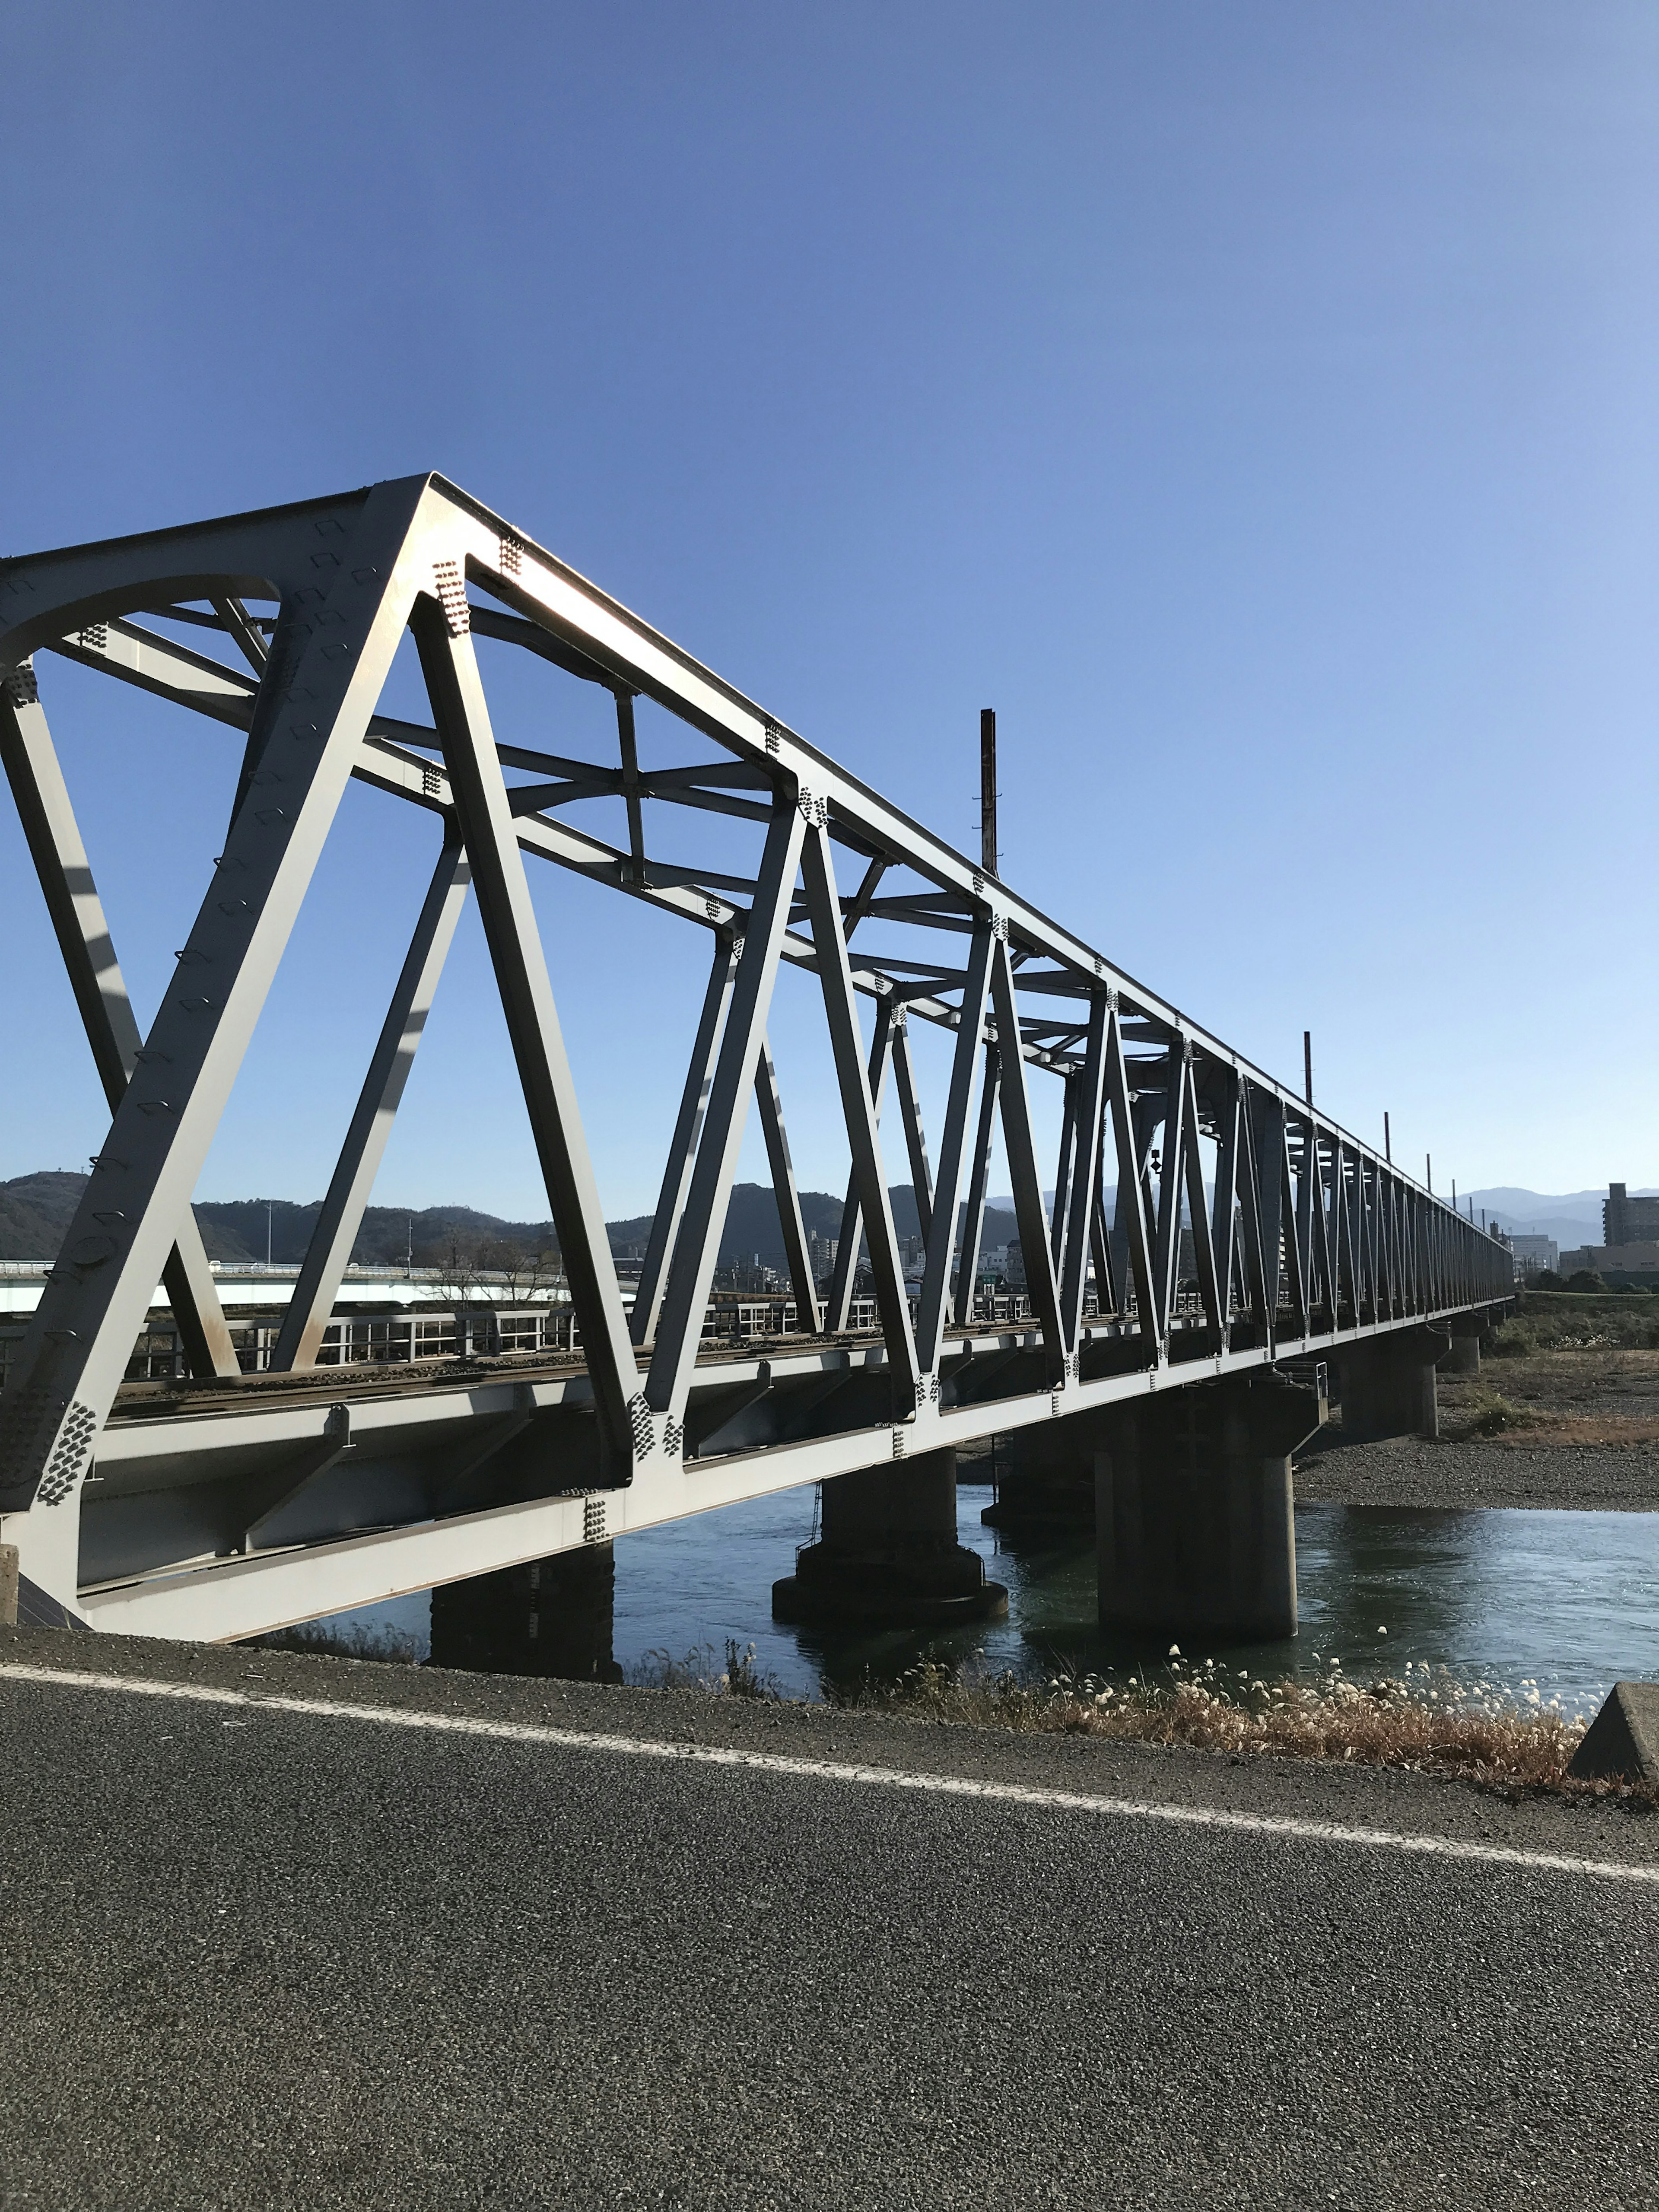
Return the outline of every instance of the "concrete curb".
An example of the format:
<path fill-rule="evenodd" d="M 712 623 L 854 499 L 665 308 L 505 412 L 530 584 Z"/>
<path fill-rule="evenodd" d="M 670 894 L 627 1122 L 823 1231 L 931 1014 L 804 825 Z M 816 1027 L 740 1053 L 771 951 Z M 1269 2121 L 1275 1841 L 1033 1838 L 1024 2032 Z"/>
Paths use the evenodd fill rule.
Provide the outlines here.
<path fill-rule="evenodd" d="M 1659 1784 L 1659 1684 L 1618 1681 L 1585 1735 L 1567 1771 L 1577 1778 L 1617 1778 Z"/>

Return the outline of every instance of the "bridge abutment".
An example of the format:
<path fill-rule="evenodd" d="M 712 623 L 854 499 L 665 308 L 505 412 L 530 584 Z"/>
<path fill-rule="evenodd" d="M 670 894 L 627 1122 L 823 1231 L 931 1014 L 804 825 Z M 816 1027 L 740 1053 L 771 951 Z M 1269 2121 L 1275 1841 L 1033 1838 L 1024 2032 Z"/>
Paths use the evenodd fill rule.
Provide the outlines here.
<path fill-rule="evenodd" d="M 1405 1330 L 1343 1347 L 1337 1359 L 1343 1436 L 1347 1441 L 1378 1441 L 1402 1435 L 1432 1438 L 1438 1435 L 1436 1369 L 1446 1354 L 1448 1339 L 1443 1329 L 1424 1328 Z"/>
<path fill-rule="evenodd" d="M 781 1620 L 823 1626 L 941 1626 L 1002 1616 L 1007 1612 L 1007 1590 L 986 1579 L 982 1560 L 957 1540 L 956 1454 L 946 1449 L 906 1461 L 841 1475 L 823 1482 L 820 1540 L 798 1553 L 795 1573 L 773 1585 L 773 1613 Z"/>
<path fill-rule="evenodd" d="M 535 1561 L 434 1588 L 432 1593 L 431 1664 L 460 1669 L 616 1683 L 623 1678 L 612 1652 L 615 1565 L 612 1545 L 593 1544 Z"/>
<path fill-rule="evenodd" d="M 1099 1609 L 1103 1627 L 1268 1640 L 1294 1637 L 1297 1624 L 1291 1451 L 1321 1425 L 1323 1404 L 1311 1390 L 1265 1376 L 1193 1387 L 1115 1408 L 1109 1419 L 1109 1442 L 1095 1454 Z"/>

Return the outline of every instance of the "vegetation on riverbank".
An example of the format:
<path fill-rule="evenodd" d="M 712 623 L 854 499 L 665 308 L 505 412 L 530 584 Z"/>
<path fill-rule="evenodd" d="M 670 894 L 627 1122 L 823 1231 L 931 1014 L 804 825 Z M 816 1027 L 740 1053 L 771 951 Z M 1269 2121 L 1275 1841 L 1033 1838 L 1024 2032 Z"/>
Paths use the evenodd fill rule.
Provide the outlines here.
<path fill-rule="evenodd" d="M 1469 1682 L 1419 1662 L 1362 1685 L 1348 1680 L 1338 1660 L 1325 1661 L 1316 1676 L 1272 1680 L 1210 1659 L 1188 1662 L 1173 1646 L 1164 1666 L 1092 1674 L 998 1674 L 927 1660 L 890 1681 L 867 1675 L 854 1686 L 823 1681 L 823 1701 L 835 1707 L 904 1720 L 1196 1748 L 1241 1757 L 1279 1756 L 1375 1765 L 1459 1778 L 1510 1791 L 1538 1789 L 1659 1807 L 1659 1792 L 1644 1785 L 1570 1778 L 1566 1771 L 1587 1724 L 1524 1681 L 1516 1698 L 1489 1681 Z M 707 1644 L 677 1657 L 663 1649 L 649 1652 L 629 1671 L 632 1687 L 697 1692 L 781 1705 L 810 1702 L 792 1698 L 757 1660 L 756 1646 L 726 1640 L 723 1660 Z M 356 1624 L 344 1629 L 314 1623 L 256 1639 L 263 1648 L 390 1663 L 420 1664 L 417 1644 L 401 1632 Z"/>
<path fill-rule="evenodd" d="M 1614 1292 L 1595 1294 L 1528 1291 L 1521 1295 L 1516 1313 L 1491 1331 L 1482 1341 L 1487 1356 L 1498 1358 L 1523 1358 L 1541 1350 L 1659 1349 L 1659 1310 L 1646 1295 Z"/>
<path fill-rule="evenodd" d="M 319 1622 L 302 1623 L 248 1640 L 251 1647 L 325 1656 L 413 1665 L 422 1664 L 419 1639 L 388 1626 L 357 1621 L 346 1624 Z"/>
<path fill-rule="evenodd" d="M 873 1712 L 901 1719 L 1197 1748 L 1241 1756 L 1273 1755 L 1382 1766 L 1459 1778 L 1505 1790 L 1540 1789 L 1659 1805 L 1659 1791 L 1616 1782 L 1579 1782 L 1566 1771 L 1587 1725 L 1526 1682 L 1516 1698 L 1489 1681 L 1470 1682 L 1408 1661 L 1402 1674 L 1356 1685 L 1332 1659 L 1314 1679 L 1268 1679 L 1212 1660 L 1187 1662 L 1174 1647 L 1164 1668 L 1079 1674 L 1061 1671 L 1039 1677 L 988 1674 L 926 1661 L 890 1682 L 867 1677 L 854 1688 L 824 1681 L 825 1700 L 842 1709 Z M 676 1660 L 665 1652 L 650 1653 L 631 1677 L 637 1686 L 685 1689 L 777 1703 L 790 1702 L 775 1679 L 757 1667 L 755 1647 L 727 1642 L 723 1668 L 708 1647 Z"/>

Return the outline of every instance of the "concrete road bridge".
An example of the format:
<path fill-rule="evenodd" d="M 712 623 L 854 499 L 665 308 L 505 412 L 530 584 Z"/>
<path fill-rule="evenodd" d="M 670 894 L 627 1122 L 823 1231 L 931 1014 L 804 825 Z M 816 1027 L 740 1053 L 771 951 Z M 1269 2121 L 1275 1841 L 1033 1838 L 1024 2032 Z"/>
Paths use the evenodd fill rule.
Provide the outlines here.
<path fill-rule="evenodd" d="M 0 1542 L 17 1547 L 24 1620 L 167 1637 L 226 1640 L 427 1587 L 593 1561 L 617 1534 L 808 1481 L 825 1484 L 823 1534 L 778 1595 L 782 1610 L 949 1621 L 995 1607 L 999 1594 L 955 1540 L 952 1453 L 995 1432 L 1023 1478 L 1097 1494 L 1105 1617 L 1286 1634 L 1296 1620 L 1289 1453 L 1319 1421 L 1333 1372 L 1350 1428 L 1389 1434 L 1431 1424 L 1434 1361 L 1511 1291 L 1509 1255 L 1492 1237 L 1020 896 L 994 871 L 957 853 L 528 538 L 436 475 L 306 503 L 0 562 L 0 750 L 111 1115 L 108 1134 L 0 1396 Z M 562 1257 L 580 1347 L 374 1366 L 318 1364 L 354 1242 L 463 903 L 476 896 Z M 241 1374 L 191 1201 L 350 779 L 432 817 L 433 873 L 268 1372 Z M 526 859 L 573 872 L 704 934 L 709 963 L 649 1243 L 631 1306 L 619 1285 L 526 876 Z M 39 663 L 55 655 L 219 724 L 240 762 L 222 853 L 149 1034 L 140 1035 L 46 718 Z M 834 1279 L 814 1281 L 767 1023 L 781 968 L 815 978 L 851 1164 Z M 770 1158 L 798 1327 L 777 1341 L 708 1342 L 703 1322 L 750 1100 Z M 615 747 L 592 759 L 498 739 L 480 671 L 479 638 L 614 703 Z M 981 1318 L 975 1285 L 996 1131 L 1012 1184 L 1030 1311 L 1018 1321 Z M 171 1383 L 125 1379 L 160 1281 L 191 1370 Z M 918 1023 L 945 1031 L 950 1074 L 929 1147 L 910 1036 Z M 385 714 L 382 693 L 404 634 L 412 632 L 430 720 Z M 887 1167 L 902 1158 L 915 1190 L 926 1259 L 907 1285 Z M 1058 1085 L 1059 1158 L 1039 1156 L 1034 1088 Z M 708 834 L 702 860 L 661 859 L 665 823 Z M 873 1289 L 875 1328 L 849 1327 L 860 1251 Z M 641 702 L 678 741 L 641 751 Z"/>

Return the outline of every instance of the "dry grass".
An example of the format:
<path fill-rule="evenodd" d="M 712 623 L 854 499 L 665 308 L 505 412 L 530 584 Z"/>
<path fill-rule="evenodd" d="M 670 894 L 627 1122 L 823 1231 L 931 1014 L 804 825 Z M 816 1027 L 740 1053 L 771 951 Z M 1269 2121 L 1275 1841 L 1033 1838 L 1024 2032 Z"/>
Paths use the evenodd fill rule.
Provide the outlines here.
<path fill-rule="evenodd" d="M 1528 1293 L 1522 1302 L 1521 1311 L 1491 1331 L 1485 1341 L 1489 1357 L 1522 1358 L 1541 1350 L 1659 1349 L 1659 1315 L 1650 1297 L 1610 1294 L 1601 1297 Z"/>
<path fill-rule="evenodd" d="M 1510 1444 L 1522 1443 L 1559 1448 L 1627 1448 L 1650 1445 L 1659 1441 L 1659 1419 L 1613 1416 L 1553 1416 L 1534 1413 L 1510 1425 L 1498 1440 Z"/>
<path fill-rule="evenodd" d="M 420 1665 L 422 1654 L 416 1639 L 396 1629 L 357 1623 L 347 1627 L 331 1627 L 320 1623 L 303 1623 L 247 1640 L 250 1647 L 398 1664 Z"/>
<path fill-rule="evenodd" d="M 1014 1677 L 966 1674 L 926 1662 L 890 1685 L 869 1682 L 836 1702 L 895 1715 L 1036 1733 L 1060 1733 L 1218 1751 L 1241 1756 L 1274 1755 L 1378 1765 L 1453 1777 L 1510 1791 L 1528 1788 L 1659 1804 L 1659 1793 L 1644 1786 L 1569 1779 L 1566 1771 L 1587 1723 L 1542 1701 L 1534 1683 L 1523 1684 L 1518 1703 L 1492 1684 L 1462 1684 L 1448 1672 L 1409 1666 L 1404 1677 L 1385 1677 L 1363 1686 L 1346 1681 L 1335 1661 L 1316 1681 L 1268 1680 L 1210 1662 L 1187 1664 L 1172 1650 L 1169 1668 L 1156 1680 L 1143 1670 L 1124 1679 L 1057 1674 L 1036 1681 Z"/>
<path fill-rule="evenodd" d="M 1659 1352 L 1608 1347 L 1556 1348 L 1528 1352 L 1478 1379 L 1449 1378 L 1442 1385 L 1443 1437 L 1453 1442 L 1478 1438 L 1561 1449 L 1646 1448 L 1659 1441 Z"/>
<path fill-rule="evenodd" d="M 631 1686 L 657 1689 L 695 1689 L 752 1700 L 778 1703 L 787 1701 L 775 1674 L 757 1668 L 757 1647 L 752 1642 L 741 1648 L 733 1638 L 725 1641 L 725 1665 L 721 1667 L 712 1645 L 696 1646 L 678 1658 L 662 1648 L 648 1650 L 627 1672 Z"/>

